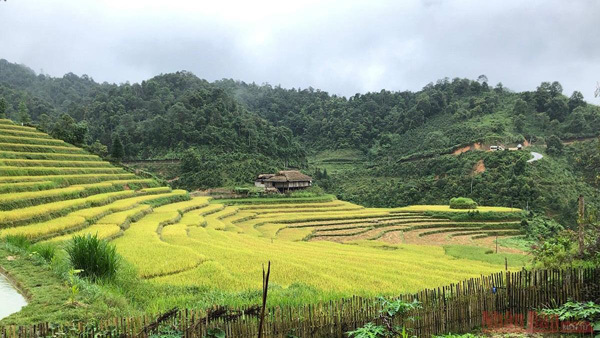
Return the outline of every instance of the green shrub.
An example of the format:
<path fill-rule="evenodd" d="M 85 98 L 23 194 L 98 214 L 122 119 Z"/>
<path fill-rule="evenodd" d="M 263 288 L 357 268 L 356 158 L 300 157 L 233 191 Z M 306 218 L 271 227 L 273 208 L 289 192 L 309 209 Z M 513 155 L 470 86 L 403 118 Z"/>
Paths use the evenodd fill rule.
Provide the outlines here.
<path fill-rule="evenodd" d="M 28 249 L 31 244 L 29 240 L 26 236 L 22 235 L 7 235 L 4 239 L 5 242 L 15 247 L 17 247 L 23 249 Z"/>
<path fill-rule="evenodd" d="M 291 195 L 293 197 L 312 197 L 323 196 L 325 193 L 323 189 L 321 187 L 317 186 L 311 186 L 311 187 L 304 189 L 292 192 Z"/>
<path fill-rule="evenodd" d="M 455 197 L 457 198 L 452 198 L 450 201 L 450 208 L 453 209 L 476 209 L 477 207 L 477 203 L 471 199 L 469 198 L 459 197 Z"/>
<path fill-rule="evenodd" d="M 78 270 L 82 270 L 81 275 L 95 280 L 100 279 L 114 279 L 119 265 L 119 258 L 116 252 L 115 246 L 104 240 L 98 239 L 97 235 L 88 235 L 84 236 L 74 236 L 66 248 L 70 261 L 74 268 Z"/>
<path fill-rule="evenodd" d="M 54 257 L 56 252 L 56 248 L 53 244 L 49 243 L 39 243 L 34 245 L 29 248 L 29 252 L 36 253 L 46 261 L 51 262 Z"/>

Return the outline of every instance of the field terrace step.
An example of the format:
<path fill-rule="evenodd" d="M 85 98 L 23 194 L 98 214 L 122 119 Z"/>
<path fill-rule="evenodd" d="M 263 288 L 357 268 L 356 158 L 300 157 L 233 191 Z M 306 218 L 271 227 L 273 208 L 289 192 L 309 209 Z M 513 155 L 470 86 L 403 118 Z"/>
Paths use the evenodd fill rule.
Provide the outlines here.
<path fill-rule="evenodd" d="M 122 168 L 112 167 L 105 167 L 97 168 L 93 167 L 89 168 L 69 167 L 22 167 L 0 166 L 0 176 L 28 176 L 51 175 L 62 175 L 85 174 L 113 174 L 126 173 Z"/>
<path fill-rule="evenodd" d="M 56 146 L 71 147 L 75 148 L 74 146 L 61 140 L 50 138 L 29 137 L 23 136 L 17 136 L 7 135 L 0 133 L 0 143 L 15 143 L 22 144 L 41 145 Z"/>
<path fill-rule="evenodd" d="M 318 208 L 313 208 L 283 209 L 253 209 L 250 210 L 260 217 L 268 217 L 267 214 L 278 215 L 288 213 L 313 213 L 320 212 L 318 213 L 338 212 L 351 211 L 364 210 L 364 207 L 360 206 L 336 206 L 338 207 Z"/>
<path fill-rule="evenodd" d="M 15 130 L 19 130 L 33 132 L 39 132 L 36 128 L 27 126 L 23 126 L 12 123 L 2 123 L 0 125 L 2 129 Z"/>
<path fill-rule="evenodd" d="M 71 161 L 101 161 L 101 158 L 95 155 L 85 154 L 54 153 L 42 152 L 11 151 L 0 151 L 0 159 L 19 159 L 42 160 Z"/>
<path fill-rule="evenodd" d="M 160 194 L 148 194 L 135 196 L 114 201 L 104 205 L 78 210 L 61 217 L 55 218 L 48 221 L 24 226 L 16 227 L 0 230 L 0 237 L 11 235 L 23 235 L 33 240 L 41 240 L 86 228 L 107 216 L 117 212 L 129 210 L 135 208 L 144 203 L 150 203 L 158 201 L 165 203 L 178 201 L 187 197 L 187 192 L 180 190 L 176 190 L 172 192 Z M 111 224 L 120 225 L 116 222 Z"/>
<path fill-rule="evenodd" d="M 55 153 L 78 154 L 88 154 L 82 149 L 74 147 L 62 146 L 38 145 L 29 144 L 13 143 L 8 143 L 0 142 L 0 151 L 25 152 Z"/>
<path fill-rule="evenodd" d="M 109 162 L 103 161 L 84 161 L 62 160 L 44 160 L 22 159 L 0 159 L 0 166 L 25 167 L 94 167 L 98 168 L 107 167 L 114 168 Z"/>
<path fill-rule="evenodd" d="M 21 192 L 28 191 L 38 191 L 51 189 L 59 187 L 57 183 L 52 181 L 34 181 L 32 182 L 5 183 L 0 183 L 0 194 Z"/>
<path fill-rule="evenodd" d="M 93 195 L 85 198 L 56 202 L 8 211 L 0 211 L 0 236 L 25 232 L 32 238 L 38 235 L 45 235 L 58 231 L 74 227 L 74 217 L 82 217 L 86 220 L 94 220 L 112 212 L 128 209 L 139 203 L 145 203 L 155 201 L 159 202 L 163 200 L 168 201 L 181 200 L 190 198 L 185 190 L 175 190 L 169 193 L 152 195 L 152 192 L 139 192 L 128 190 L 115 192 Z M 66 224 L 62 225 L 55 218 L 65 216 L 64 221 L 70 221 L 70 225 Z M 27 227 L 23 225 L 38 223 Z M 2 229 L 9 227 L 17 227 L 19 228 Z M 69 218 L 64 215 L 73 216 Z"/>
<path fill-rule="evenodd" d="M 8 127 L 4 125 L 0 124 L 0 135 L 11 136 L 16 136 L 34 138 L 48 139 L 52 139 L 53 138 L 49 135 L 38 131 L 20 130 Z"/>
<path fill-rule="evenodd" d="M 64 186 L 70 185 L 85 184 L 98 183 L 106 181 L 129 180 L 138 178 L 135 174 L 129 173 L 121 173 L 119 174 L 85 174 L 63 175 L 52 175 L 30 176 L 0 176 L 0 183 L 23 182 L 36 182 L 50 180 Z"/>
<path fill-rule="evenodd" d="M 345 206 L 357 206 L 351 203 L 337 200 L 325 202 L 317 203 L 290 203 L 268 204 L 261 204 L 237 205 L 242 210 L 253 211 L 267 209 L 275 209 L 279 210 L 290 209 L 294 210 L 297 209 L 315 209 L 336 207 Z"/>
<path fill-rule="evenodd" d="M 34 191 L 15 192 L 11 193 L 0 194 L 0 210 L 10 210 L 58 201 L 62 201 L 90 196 L 95 194 L 111 192 L 123 190 L 131 186 L 145 188 L 151 186 L 156 186 L 156 181 L 149 179 L 133 179 L 131 180 L 119 180 L 88 184 L 74 185 L 67 187 Z"/>
<path fill-rule="evenodd" d="M 226 230 L 226 228 L 229 230 L 233 230 L 231 224 L 222 221 L 222 219 L 236 214 L 240 211 L 237 207 L 231 206 L 227 206 L 221 210 L 206 216 L 205 218 L 207 223 L 206 227 L 217 230 Z M 236 228 L 235 231 L 240 230 Z"/>
<path fill-rule="evenodd" d="M 54 237 L 48 240 L 50 242 L 63 242 L 70 239 L 74 236 L 91 235 L 96 235 L 98 238 L 111 240 L 123 234 L 122 230 L 128 228 L 130 223 L 139 220 L 139 219 L 152 211 L 152 206 L 143 204 L 127 210 L 116 212 L 107 215 L 101 218 L 89 226 L 77 231 L 60 236 Z"/>
<path fill-rule="evenodd" d="M 189 248 L 170 244 L 165 242 L 159 237 L 158 230 L 178 222 L 182 217 L 178 208 L 177 210 L 157 212 L 155 211 L 141 218 L 139 221 L 132 223 L 128 229 L 124 231 L 123 235 L 113 241 L 119 254 L 137 267 L 140 277 L 145 278 L 150 278 L 167 275 L 189 270 L 194 268 L 206 260 L 205 256 L 200 254 Z M 168 210 L 171 208 L 164 208 L 161 210 Z"/>

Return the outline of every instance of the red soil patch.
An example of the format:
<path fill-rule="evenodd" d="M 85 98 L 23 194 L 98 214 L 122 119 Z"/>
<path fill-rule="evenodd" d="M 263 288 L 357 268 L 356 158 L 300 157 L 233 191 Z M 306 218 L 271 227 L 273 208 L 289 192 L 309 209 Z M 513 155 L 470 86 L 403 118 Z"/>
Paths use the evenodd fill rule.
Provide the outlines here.
<path fill-rule="evenodd" d="M 481 173 L 485 172 L 486 168 L 483 159 L 482 159 L 478 161 L 474 166 L 471 173 L 473 176 Z"/>
<path fill-rule="evenodd" d="M 481 150 L 483 147 L 484 146 L 480 143 L 478 142 L 471 145 L 456 149 L 453 153 L 453 155 L 458 155 L 464 153 L 468 151 L 475 150 Z"/>

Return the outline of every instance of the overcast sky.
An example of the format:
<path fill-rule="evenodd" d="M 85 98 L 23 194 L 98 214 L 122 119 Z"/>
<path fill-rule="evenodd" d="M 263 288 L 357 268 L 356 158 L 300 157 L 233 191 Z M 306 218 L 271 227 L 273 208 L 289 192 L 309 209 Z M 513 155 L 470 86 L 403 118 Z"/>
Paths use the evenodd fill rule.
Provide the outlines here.
<path fill-rule="evenodd" d="M 560 81 L 568 95 L 574 90 L 580 90 L 588 101 L 599 102 L 592 94 L 600 75 L 600 1 L 467 0 L 463 1 L 424 0 L 404 1 L 320 1 L 306 0 L 246 1 L 62 0 L 0 0 L 0 58 L 27 65 L 36 71 L 56 76 L 69 72 L 88 75 L 101 82 L 138 82 L 161 73 L 187 70 L 210 81 L 225 78 L 299 88 L 313 87 L 345 96 L 360 92 L 390 90 L 416 90 L 441 78 L 465 77 L 472 78 L 484 73 L 493 85 L 499 82 L 516 91 L 533 89 L 543 81 Z"/>

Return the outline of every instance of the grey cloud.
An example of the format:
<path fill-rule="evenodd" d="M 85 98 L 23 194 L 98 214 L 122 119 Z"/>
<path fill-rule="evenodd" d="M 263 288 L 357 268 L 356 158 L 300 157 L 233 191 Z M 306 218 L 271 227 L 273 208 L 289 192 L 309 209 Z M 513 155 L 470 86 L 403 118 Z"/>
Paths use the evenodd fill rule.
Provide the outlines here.
<path fill-rule="evenodd" d="M 597 33 L 600 3 L 593 1 L 441 1 L 351 1 L 257 2 L 253 4 L 231 1 L 219 5 L 179 1 L 131 1 L 124 5 L 118 2 L 61 0 L 44 2 L 25 0 L 0 1 L 0 57 L 27 65 L 55 76 L 70 72 L 89 75 L 98 81 L 121 82 L 137 82 L 158 74 L 186 69 L 208 80 L 232 78 L 250 82 L 280 84 L 285 87 L 312 87 L 343 95 L 380 90 L 416 90 L 431 82 L 444 77 L 475 77 L 485 73 L 493 84 L 500 82 L 513 90 L 532 90 L 542 81 L 560 80 L 567 94 L 574 90 L 581 90 L 589 101 L 594 101 L 592 92 L 600 76 L 600 38 Z"/>

